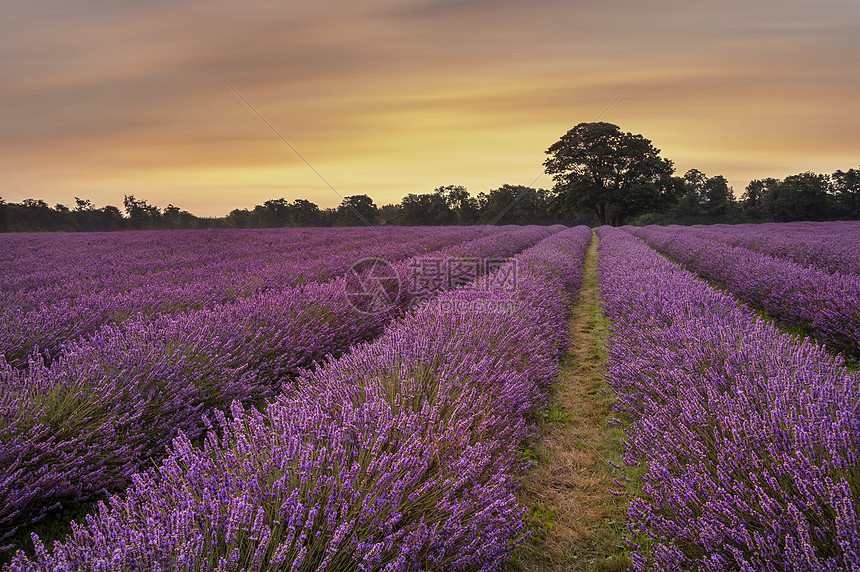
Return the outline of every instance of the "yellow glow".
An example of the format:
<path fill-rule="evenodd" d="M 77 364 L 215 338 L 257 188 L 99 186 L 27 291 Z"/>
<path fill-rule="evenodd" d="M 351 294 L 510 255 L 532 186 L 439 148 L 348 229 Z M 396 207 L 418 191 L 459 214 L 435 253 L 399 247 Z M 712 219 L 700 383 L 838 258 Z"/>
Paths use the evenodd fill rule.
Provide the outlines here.
<path fill-rule="evenodd" d="M 691 168 L 726 176 L 739 195 L 750 179 L 812 171 L 826 173 L 857 166 L 860 151 L 857 59 L 860 37 L 849 0 L 815 6 L 789 1 L 779 15 L 752 3 L 730 2 L 728 7 L 694 6 L 680 0 L 586 6 L 560 0 L 448 2 L 438 0 L 343 2 L 248 3 L 113 3 L 110 8 L 37 0 L 3 7 L 9 16 L 0 23 L 0 55 L 5 72 L 0 78 L 0 194 L 9 202 L 31 197 L 72 205 L 74 195 L 119 206 L 127 193 L 163 207 L 169 202 L 200 215 L 223 215 L 235 208 L 249 208 L 271 198 L 308 198 L 323 207 L 337 206 L 341 195 L 367 193 L 380 205 L 445 184 L 463 184 L 475 194 L 505 184 L 528 184 L 541 174 L 545 149 L 577 123 L 594 120 L 630 81 L 635 85 L 600 118 L 650 139 L 681 173 Z M 226 86 L 225 78 L 332 184 L 334 193 Z M 535 185 L 552 185 L 545 175 Z"/>

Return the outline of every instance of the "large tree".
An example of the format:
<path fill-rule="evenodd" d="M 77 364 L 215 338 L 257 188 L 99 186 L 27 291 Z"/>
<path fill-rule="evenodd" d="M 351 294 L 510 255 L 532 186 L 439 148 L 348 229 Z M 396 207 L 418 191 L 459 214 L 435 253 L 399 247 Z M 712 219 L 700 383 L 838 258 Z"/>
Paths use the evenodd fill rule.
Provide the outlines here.
<path fill-rule="evenodd" d="M 363 195 L 354 195 L 345 197 L 336 212 L 336 224 L 339 226 L 353 226 L 376 225 L 379 221 L 379 211 L 377 206 L 369 196 Z"/>
<path fill-rule="evenodd" d="M 290 205 L 290 215 L 293 226 L 303 227 L 320 226 L 322 219 L 321 212 L 318 205 L 306 199 L 299 199 L 294 200 Z"/>
<path fill-rule="evenodd" d="M 579 123 L 546 151 L 550 156 L 545 162 L 546 172 L 553 176 L 558 210 L 570 214 L 586 209 L 593 209 L 601 223 L 621 224 L 626 218 L 647 212 L 661 210 L 673 204 L 683 192 L 682 181 L 673 177 L 674 169 L 672 162 L 659 156 L 660 151 L 641 135 L 622 132 L 618 126 L 605 122 Z"/>

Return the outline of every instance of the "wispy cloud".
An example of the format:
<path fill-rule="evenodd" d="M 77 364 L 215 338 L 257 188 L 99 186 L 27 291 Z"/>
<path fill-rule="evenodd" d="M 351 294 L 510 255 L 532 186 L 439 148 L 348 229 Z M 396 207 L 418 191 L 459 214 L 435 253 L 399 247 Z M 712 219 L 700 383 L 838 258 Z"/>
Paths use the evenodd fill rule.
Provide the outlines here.
<path fill-rule="evenodd" d="M 746 177 L 851 167 L 860 150 L 860 119 L 854 94 L 859 92 L 860 17 L 854 0 L 720 3 L 538 0 L 379 0 L 363 3 L 330 0 L 283 2 L 30 1 L 4 4 L 0 27 L 0 186 L 7 201 L 33 196 L 69 203 L 75 193 L 117 205 L 128 191 L 158 202 L 161 196 L 201 214 L 224 214 L 226 208 L 278 196 L 306 196 L 328 206 L 336 201 L 271 134 L 260 128 L 221 80 L 227 78 L 344 193 L 367 192 L 383 203 L 442 184 L 466 184 L 475 192 L 508 182 L 526 184 L 540 168 L 544 149 L 575 123 L 591 120 L 634 76 L 638 84 L 603 119 L 650 138 L 682 169 L 694 167 L 725 174 L 738 187 Z"/>

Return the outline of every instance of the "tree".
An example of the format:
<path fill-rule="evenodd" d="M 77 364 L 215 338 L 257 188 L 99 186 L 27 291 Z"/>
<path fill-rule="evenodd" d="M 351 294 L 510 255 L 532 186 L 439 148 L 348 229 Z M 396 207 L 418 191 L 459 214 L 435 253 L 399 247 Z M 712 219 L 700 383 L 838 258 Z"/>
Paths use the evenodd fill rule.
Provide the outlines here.
<path fill-rule="evenodd" d="M 50 208 L 46 202 L 42 199 L 38 199 L 26 198 L 21 203 L 25 208 L 32 209 L 48 209 Z"/>
<path fill-rule="evenodd" d="M 673 175 L 674 169 L 672 162 L 659 156 L 659 151 L 643 136 L 622 132 L 618 126 L 603 122 L 577 124 L 546 151 L 550 158 L 545 161 L 546 172 L 554 176 L 557 205 L 561 212 L 572 214 L 584 208 L 592 208 L 597 215 L 601 224 L 621 224 L 626 218 L 650 211 L 659 211 L 675 203 L 683 191 Z"/>
<path fill-rule="evenodd" d="M 124 198 L 124 206 L 132 227 L 136 229 L 151 228 L 157 228 L 161 215 L 159 210 L 156 206 L 150 205 L 144 200 L 138 200 L 132 195 L 126 195 Z"/>
<path fill-rule="evenodd" d="M 763 196 L 761 202 L 762 209 L 772 221 L 785 222 L 803 220 L 817 221 L 829 218 L 829 176 L 807 172 L 787 177 L 769 186 Z"/>
<path fill-rule="evenodd" d="M 448 225 L 453 223 L 455 219 L 455 214 L 448 205 L 444 192 L 438 189 L 432 193 L 420 194 L 409 194 L 401 200 L 399 219 L 401 223 L 408 226 L 425 225 Z"/>
<path fill-rule="evenodd" d="M 429 203 L 433 196 L 426 194 L 417 195 L 419 194 L 409 193 L 401 199 L 399 216 L 398 220 L 400 224 L 408 226 L 415 226 L 431 224 L 428 220 L 427 212 L 430 207 Z"/>
<path fill-rule="evenodd" d="M 120 210 L 116 206 L 108 205 L 95 212 L 99 213 L 98 218 L 99 230 L 119 230 L 125 228 L 125 221 Z"/>
<path fill-rule="evenodd" d="M 478 202 L 469 192 L 464 186 L 456 185 L 449 185 L 436 188 L 434 192 L 444 196 L 447 204 L 454 216 L 454 221 L 459 225 L 467 225 L 476 224 L 480 217 L 480 210 Z"/>
<path fill-rule="evenodd" d="M 94 210 L 94 206 L 92 202 L 88 199 L 82 199 L 76 196 L 75 199 L 76 206 L 74 210 L 77 212 L 91 211 Z"/>
<path fill-rule="evenodd" d="M 10 222 L 13 225 L 11 230 L 20 231 L 31 231 L 42 232 L 59 230 L 60 224 L 56 212 L 43 200 L 39 199 L 25 198 L 16 210 L 11 208 L 8 211 Z M 11 207 L 16 205 L 8 205 Z"/>
<path fill-rule="evenodd" d="M 266 200 L 260 213 L 261 223 L 263 227 L 284 227 L 291 226 L 289 202 L 284 198 Z"/>
<path fill-rule="evenodd" d="M 339 208 L 333 208 L 329 207 L 324 209 L 321 209 L 320 214 L 321 222 L 320 226 L 327 227 L 331 227 L 336 225 L 337 221 L 338 214 Z"/>
<path fill-rule="evenodd" d="M 247 209 L 234 209 L 228 214 L 226 218 L 230 227 L 235 228 L 256 228 L 260 226 L 258 216 Z"/>
<path fill-rule="evenodd" d="M 836 200 L 848 218 L 853 219 L 860 219 L 860 168 L 856 169 L 852 168 L 844 172 L 838 169 L 832 176 L 832 183 Z"/>
<path fill-rule="evenodd" d="M 707 180 L 707 176 L 702 172 L 697 169 L 690 169 L 684 174 L 682 182 L 684 192 L 670 212 L 670 214 L 673 218 L 688 224 L 698 222 L 704 213 L 704 190 Z"/>
<path fill-rule="evenodd" d="M 317 204 L 305 199 L 295 199 L 290 205 L 290 214 L 293 226 L 304 227 L 321 226 L 321 212 Z"/>
<path fill-rule="evenodd" d="M 379 209 L 381 218 L 384 225 L 395 225 L 401 213 L 401 208 L 399 204 L 388 204 L 383 206 Z"/>
<path fill-rule="evenodd" d="M 762 180 L 757 179 L 750 181 L 746 188 L 744 193 L 741 198 L 741 203 L 745 213 L 748 218 L 754 221 L 761 221 L 766 215 L 762 207 L 764 196 L 770 192 L 770 189 L 779 184 L 778 180 L 774 178 L 767 178 Z"/>
<path fill-rule="evenodd" d="M 335 219 L 338 226 L 353 226 L 376 225 L 379 219 L 379 212 L 377 207 L 371 198 L 366 195 L 353 195 L 345 197 L 337 210 Z"/>
<path fill-rule="evenodd" d="M 731 213 L 735 206 L 735 200 L 732 188 L 728 185 L 728 181 L 721 175 L 717 175 L 706 180 L 703 189 L 703 193 L 705 211 L 707 215 L 715 219 L 720 219 Z"/>
<path fill-rule="evenodd" d="M 172 204 L 168 204 L 168 206 L 163 209 L 162 218 L 163 226 L 170 229 L 176 229 L 184 227 L 182 223 L 183 214 L 189 214 Z"/>
<path fill-rule="evenodd" d="M 482 218 L 485 223 L 505 225 L 503 224 L 545 224 L 551 220 L 548 211 L 550 207 L 550 199 L 548 191 L 519 185 L 503 184 L 500 188 L 491 190 L 488 194 L 484 196 Z"/>

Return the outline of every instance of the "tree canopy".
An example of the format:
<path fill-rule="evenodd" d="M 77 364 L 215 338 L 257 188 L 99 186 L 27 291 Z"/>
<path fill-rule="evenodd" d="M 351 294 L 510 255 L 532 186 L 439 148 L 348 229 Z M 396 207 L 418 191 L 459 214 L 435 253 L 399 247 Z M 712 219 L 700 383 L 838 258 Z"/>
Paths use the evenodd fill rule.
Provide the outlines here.
<path fill-rule="evenodd" d="M 808 172 L 789 176 L 782 180 L 768 179 L 761 186 L 761 193 L 759 204 L 762 212 L 771 220 L 778 222 L 785 222 L 801 220 L 823 220 L 828 218 L 828 213 L 832 208 L 831 203 L 833 198 L 830 194 L 829 176 Z M 757 182 L 753 181 L 750 185 Z"/>
<path fill-rule="evenodd" d="M 659 156 L 660 151 L 641 135 L 622 132 L 618 126 L 604 122 L 577 124 L 546 151 L 550 156 L 544 163 L 547 173 L 552 175 L 555 182 L 556 202 L 558 210 L 571 214 L 585 208 L 593 209 L 601 224 L 621 224 L 628 218 L 651 211 L 662 209 L 674 203 L 683 192 L 683 182 L 673 177 L 674 169 L 672 162 Z"/>
<path fill-rule="evenodd" d="M 482 219 L 484 223 L 501 225 L 508 224 L 549 224 L 555 221 L 550 212 L 550 194 L 548 190 L 516 185 L 503 184 L 499 189 L 493 189 L 487 194 L 479 194 L 479 202 L 483 214 Z"/>
<path fill-rule="evenodd" d="M 377 206 L 368 195 L 352 195 L 344 198 L 337 210 L 336 221 L 337 226 L 354 226 L 373 225 L 378 224 L 379 214 L 379 210 Z"/>

